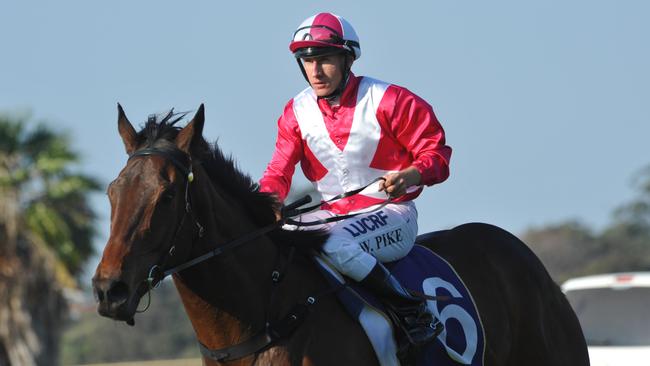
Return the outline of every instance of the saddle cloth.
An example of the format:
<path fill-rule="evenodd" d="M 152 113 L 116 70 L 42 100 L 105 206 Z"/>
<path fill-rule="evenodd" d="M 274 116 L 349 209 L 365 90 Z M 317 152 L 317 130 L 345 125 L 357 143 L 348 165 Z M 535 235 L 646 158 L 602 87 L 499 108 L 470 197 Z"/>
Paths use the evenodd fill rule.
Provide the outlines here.
<path fill-rule="evenodd" d="M 448 262 L 430 250 L 416 244 L 409 254 L 403 259 L 385 265 L 405 288 L 441 298 L 436 301 L 428 300 L 427 305 L 432 312 L 445 326 L 444 331 L 417 356 L 417 365 L 456 366 L 461 365 L 484 366 L 484 330 L 473 299 L 462 281 Z M 381 366 L 392 366 L 400 364 L 396 355 L 397 349 L 393 334 L 393 327 L 384 311 L 383 307 L 374 296 L 350 280 L 344 288 L 337 293 L 339 299 L 351 316 L 358 321 L 365 331 L 375 351 Z M 335 286 L 346 283 L 346 279 L 339 273 L 323 257 L 316 257 L 317 262 L 326 278 Z"/>

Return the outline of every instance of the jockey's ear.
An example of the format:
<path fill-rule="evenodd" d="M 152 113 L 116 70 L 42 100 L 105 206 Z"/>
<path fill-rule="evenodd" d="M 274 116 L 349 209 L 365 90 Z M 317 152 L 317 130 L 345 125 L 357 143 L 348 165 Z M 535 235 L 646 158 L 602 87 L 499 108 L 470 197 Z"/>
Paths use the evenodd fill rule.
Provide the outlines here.
<path fill-rule="evenodd" d="M 204 106 L 205 105 L 201 104 L 192 120 L 180 131 L 177 137 L 175 142 L 178 148 L 183 151 L 190 154 L 191 146 L 202 138 L 202 132 L 204 124 Z"/>
<path fill-rule="evenodd" d="M 134 152 L 137 147 L 137 135 L 135 130 L 132 125 L 129 121 L 125 114 L 123 109 L 118 102 L 118 130 L 121 137 L 125 146 L 126 151 L 129 156 Z"/>

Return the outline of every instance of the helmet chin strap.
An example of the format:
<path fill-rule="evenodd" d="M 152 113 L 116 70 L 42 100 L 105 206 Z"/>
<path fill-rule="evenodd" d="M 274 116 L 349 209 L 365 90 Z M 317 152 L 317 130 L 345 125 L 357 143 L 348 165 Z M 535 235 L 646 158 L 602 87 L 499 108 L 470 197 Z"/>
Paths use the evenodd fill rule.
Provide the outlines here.
<path fill-rule="evenodd" d="M 309 82 L 307 74 L 305 69 L 302 63 L 300 58 L 296 58 L 296 60 L 298 64 L 302 74 L 305 79 L 308 83 L 309 85 Z"/>

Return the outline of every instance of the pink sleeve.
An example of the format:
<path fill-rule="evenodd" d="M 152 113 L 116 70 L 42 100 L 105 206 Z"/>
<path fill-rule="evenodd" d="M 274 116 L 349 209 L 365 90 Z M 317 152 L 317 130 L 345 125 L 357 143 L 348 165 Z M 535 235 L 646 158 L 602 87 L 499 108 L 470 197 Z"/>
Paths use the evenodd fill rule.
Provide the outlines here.
<path fill-rule="evenodd" d="M 302 139 L 298 124 L 293 112 L 293 103 L 291 100 L 285 107 L 284 111 L 278 122 L 278 132 L 275 150 L 271 160 L 267 166 L 260 181 L 260 191 L 265 192 L 269 192 L 277 194 L 280 201 L 284 201 L 290 189 L 293 175 L 295 170 L 295 165 L 301 160 L 302 154 Z"/>
<path fill-rule="evenodd" d="M 386 94 L 388 105 L 393 104 L 392 114 L 389 120 L 391 131 L 397 139 L 410 153 L 414 159 L 412 165 L 421 173 L 421 185 L 431 185 L 442 182 L 449 177 L 449 163 L 452 150 L 445 142 L 445 132 L 436 117 L 431 106 L 425 101 L 405 88 L 392 85 L 387 89 Z"/>

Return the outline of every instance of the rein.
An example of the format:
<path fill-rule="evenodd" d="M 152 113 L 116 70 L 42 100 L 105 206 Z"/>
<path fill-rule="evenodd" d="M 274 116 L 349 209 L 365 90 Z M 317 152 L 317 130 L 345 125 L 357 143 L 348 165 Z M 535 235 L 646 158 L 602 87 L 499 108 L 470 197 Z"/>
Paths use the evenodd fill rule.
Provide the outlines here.
<path fill-rule="evenodd" d="M 186 176 L 185 195 L 185 212 L 172 238 L 172 246 L 160 265 L 153 265 L 146 280 L 150 290 L 156 287 L 164 278 L 229 251 L 260 237 L 286 224 L 298 226 L 314 226 L 343 220 L 368 212 L 361 212 L 343 215 L 307 222 L 298 221 L 291 218 L 317 209 L 324 203 L 328 203 L 355 195 L 385 178 L 379 177 L 364 186 L 357 189 L 340 194 L 326 201 L 303 208 L 299 207 L 311 202 L 312 198 L 308 195 L 283 207 L 282 212 L 282 218 L 276 222 L 257 229 L 232 240 L 217 246 L 211 251 L 162 272 L 170 257 L 174 256 L 176 238 L 181 229 L 188 214 L 192 216 L 199 231 L 199 237 L 203 236 L 204 228 L 199 222 L 193 212 L 191 202 L 191 196 L 189 192 L 189 186 L 194 180 L 191 157 L 182 151 L 174 149 L 167 149 L 147 148 L 135 152 L 129 156 L 129 160 L 137 157 L 158 155 L 167 159 Z M 380 209 L 392 200 L 388 198 L 372 211 Z"/>
<path fill-rule="evenodd" d="M 321 203 L 316 204 L 303 208 L 297 208 L 312 201 L 312 198 L 308 195 L 300 199 L 289 204 L 282 209 L 282 219 L 272 224 L 260 228 L 218 246 L 209 252 L 165 271 L 161 280 L 168 276 L 193 266 L 206 260 L 224 253 L 249 242 L 286 224 L 298 226 L 311 226 L 329 223 L 339 221 L 359 215 L 368 212 L 361 212 L 344 215 L 336 216 L 324 219 L 307 222 L 303 222 L 297 221 L 291 218 L 315 210 L 323 204 Z M 379 177 L 363 187 L 338 195 L 322 203 L 327 203 L 357 194 L 380 180 L 386 180 L 382 177 Z M 392 200 L 387 199 L 372 211 L 380 209 Z"/>
<path fill-rule="evenodd" d="M 326 201 L 303 208 L 298 207 L 310 203 L 312 199 L 308 195 L 283 207 L 281 213 L 281 219 L 276 222 L 260 228 L 217 246 L 213 250 L 164 271 L 164 269 L 176 251 L 176 240 L 186 220 L 187 215 L 191 215 L 199 231 L 197 236 L 202 237 L 204 233 L 204 228 L 199 222 L 192 208 L 189 186 L 194 180 L 191 156 L 177 149 L 168 149 L 147 148 L 134 152 L 128 159 L 158 155 L 167 159 L 177 168 L 181 171 L 186 178 L 185 187 L 185 211 L 171 239 L 171 246 L 161 263 L 153 265 L 149 271 L 148 277 L 144 281 L 147 287 L 148 303 L 141 313 L 147 310 L 151 302 L 151 292 L 168 276 L 179 272 L 252 241 L 286 224 L 298 226 L 314 226 L 343 220 L 380 209 L 390 202 L 391 198 L 387 199 L 372 210 L 365 212 L 359 212 L 307 222 L 300 222 L 292 218 L 314 210 L 320 207 L 323 203 L 327 203 L 358 194 L 365 189 L 386 178 L 380 177 L 360 188 L 340 194 Z M 226 362 L 242 358 L 269 348 L 279 340 L 289 336 L 305 319 L 312 305 L 316 303 L 318 298 L 338 291 L 346 285 L 341 285 L 329 288 L 316 295 L 310 296 L 302 303 L 297 304 L 281 319 L 271 322 L 267 319 L 265 327 L 259 332 L 244 342 L 225 348 L 213 350 L 199 342 L 202 355 L 218 362 Z M 270 305 L 272 306 L 275 298 L 275 290 L 284 274 L 277 270 L 272 272 L 273 288 Z M 292 260 L 295 247 L 293 247 L 284 269 L 285 272 Z M 126 322 L 133 325 L 132 319 Z"/>

